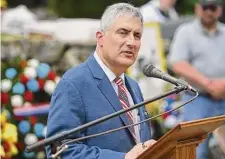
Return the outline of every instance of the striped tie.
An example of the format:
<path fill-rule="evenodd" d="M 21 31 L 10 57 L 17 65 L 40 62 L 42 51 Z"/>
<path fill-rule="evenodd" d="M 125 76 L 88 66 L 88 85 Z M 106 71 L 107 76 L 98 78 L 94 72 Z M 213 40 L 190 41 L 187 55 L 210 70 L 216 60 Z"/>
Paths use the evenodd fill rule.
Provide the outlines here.
<path fill-rule="evenodd" d="M 120 101 L 123 108 L 124 109 L 129 107 L 130 106 L 127 94 L 126 93 L 126 89 L 124 84 L 123 83 L 123 79 L 122 81 L 121 77 L 118 77 L 113 81 L 117 84 L 118 88 L 118 96 Z M 129 124 L 133 124 L 134 119 L 131 111 L 127 111 L 129 112 L 126 112 L 126 116 L 127 115 L 129 120 Z M 135 130 L 134 132 L 134 127 L 131 127 L 132 131 L 132 136 L 134 137 L 135 141 L 137 141 L 136 139 Z"/>

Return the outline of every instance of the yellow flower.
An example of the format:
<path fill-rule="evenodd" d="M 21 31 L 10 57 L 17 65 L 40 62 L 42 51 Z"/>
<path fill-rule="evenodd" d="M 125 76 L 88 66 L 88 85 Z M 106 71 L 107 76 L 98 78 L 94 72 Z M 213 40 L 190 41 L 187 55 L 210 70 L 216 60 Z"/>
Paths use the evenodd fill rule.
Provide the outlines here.
<path fill-rule="evenodd" d="M 14 145 L 16 144 L 11 143 L 10 146 L 10 150 L 13 156 L 17 154 L 18 154 L 18 150 L 16 146 Z"/>
<path fill-rule="evenodd" d="M 6 156 L 10 157 L 15 155 L 18 154 L 18 150 L 16 146 L 12 143 L 9 143 L 9 150 L 10 151 L 6 152 Z"/>
<path fill-rule="evenodd" d="M 2 139 L 11 143 L 16 143 L 18 140 L 17 127 L 15 125 L 8 123 L 7 122 L 3 128 L 2 137 Z"/>
<path fill-rule="evenodd" d="M 5 157 L 5 152 L 3 146 L 1 144 L 0 151 L 0 156 Z"/>
<path fill-rule="evenodd" d="M 1 144 L 0 151 L 0 155 L 3 157 L 10 157 L 15 155 L 18 154 L 18 150 L 16 146 L 15 147 L 15 143 L 17 143 L 18 139 L 17 128 L 16 126 L 10 123 L 7 123 L 7 117 L 6 117 L 7 115 L 5 111 L 4 110 L 1 114 L 1 123 L 2 127 L 1 132 L 1 141 L 4 141 L 8 143 L 9 147 L 9 151 L 7 152 L 5 152 L 4 148 Z"/>
<path fill-rule="evenodd" d="M 6 116 L 6 112 L 4 110 L 1 114 L 1 125 L 4 125 L 5 124 L 7 119 Z"/>

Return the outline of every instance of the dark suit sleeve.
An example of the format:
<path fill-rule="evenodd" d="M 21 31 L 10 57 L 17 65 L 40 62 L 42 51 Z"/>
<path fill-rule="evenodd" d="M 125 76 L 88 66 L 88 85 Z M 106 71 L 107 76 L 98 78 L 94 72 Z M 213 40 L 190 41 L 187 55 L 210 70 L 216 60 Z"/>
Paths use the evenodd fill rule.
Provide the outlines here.
<path fill-rule="evenodd" d="M 85 123 L 85 108 L 83 102 L 82 97 L 79 92 L 75 85 L 70 81 L 66 79 L 61 79 L 53 95 L 52 95 L 50 111 L 49 112 L 47 128 L 47 138 L 65 130 L 70 130 L 81 125 Z M 80 143 L 70 144 L 68 149 L 63 153 L 63 158 L 66 159 L 109 159 L 122 159 L 125 157 L 125 153 L 112 151 L 107 149 L 101 149 L 95 146 L 88 147 L 90 146 L 85 145 L 85 141 L 81 141 Z M 76 134 L 72 137 L 75 138 L 85 136 L 85 131 Z M 48 159 L 51 152 L 49 147 L 46 147 Z"/>

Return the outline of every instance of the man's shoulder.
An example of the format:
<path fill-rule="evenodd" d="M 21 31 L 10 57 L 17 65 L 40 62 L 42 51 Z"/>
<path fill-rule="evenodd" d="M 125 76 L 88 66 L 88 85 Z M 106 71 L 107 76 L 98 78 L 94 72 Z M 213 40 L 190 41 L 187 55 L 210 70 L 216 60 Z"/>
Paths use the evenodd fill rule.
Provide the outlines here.
<path fill-rule="evenodd" d="M 189 21 L 191 22 L 187 22 L 182 24 L 178 27 L 177 28 L 175 32 L 175 36 L 183 37 L 187 37 L 187 36 L 189 37 L 194 34 L 197 28 L 196 27 L 196 21 Z"/>
<path fill-rule="evenodd" d="M 81 79 L 85 77 L 88 73 L 88 68 L 86 62 L 80 64 L 79 65 L 72 68 L 66 71 L 62 77 L 64 79 L 71 81 L 76 81 Z"/>
<path fill-rule="evenodd" d="M 184 31 L 190 31 L 194 29 L 195 28 L 195 24 L 196 22 L 194 19 L 193 21 L 187 22 L 184 23 L 180 25 L 177 29 L 177 30 Z"/>
<path fill-rule="evenodd" d="M 143 15 L 143 17 L 154 17 L 155 15 L 155 6 L 150 2 L 152 1 L 149 2 L 146 4 L 140 7 L 140 10 Z"/>
<path fill-rule="evenodd" d="M 150 5 L 145 5 L 147 6 L 142 6 L 140 9 L 141 12 L 143 16 L 145 22 L 153 21 L 156 20 L 157 15 L 156 14 L 155 9 Z"/>

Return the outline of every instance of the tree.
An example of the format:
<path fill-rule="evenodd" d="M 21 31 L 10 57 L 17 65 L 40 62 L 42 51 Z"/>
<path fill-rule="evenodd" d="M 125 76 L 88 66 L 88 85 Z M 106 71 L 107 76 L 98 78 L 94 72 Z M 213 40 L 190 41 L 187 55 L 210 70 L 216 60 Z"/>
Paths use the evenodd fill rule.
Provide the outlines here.
<path fill-rule="evenodd" d="M 195 4 L 199 1 L 197 0 L 178 0 L 176 5 L 175 7 L 178 13 L 182 15 L 187 14 L 193 14 L 194 12 L 194 8 Z"/>
<path fill-rule="evenodd" d="M 106 6 L 110 5 L 114 3 L 121 2 L 126 2 L 136 5 L 134 6 L 139 6 L 144 4 L 148 2 L 148 0 L 94 0 L 63 0 L 65 1 L 59 0 L 48 0 L 48 5 L 51 10 L 56 13 L 59 17 L 72 18 L 100 18 L 102 13 Z"/>

